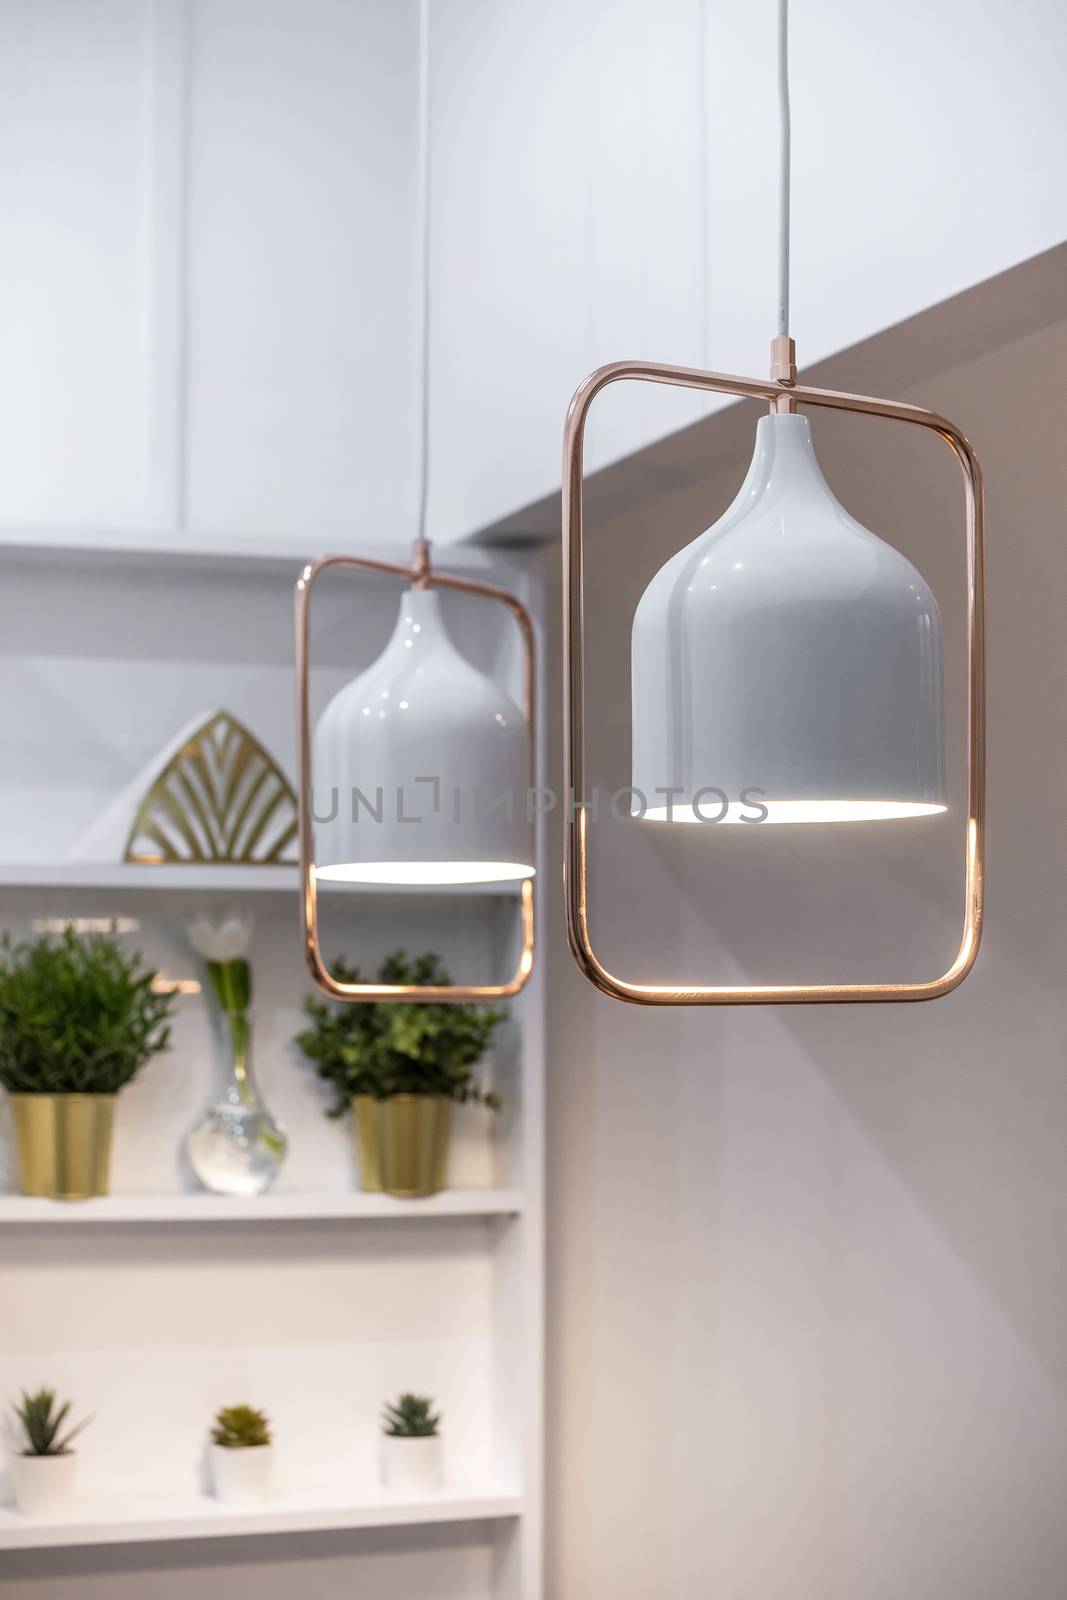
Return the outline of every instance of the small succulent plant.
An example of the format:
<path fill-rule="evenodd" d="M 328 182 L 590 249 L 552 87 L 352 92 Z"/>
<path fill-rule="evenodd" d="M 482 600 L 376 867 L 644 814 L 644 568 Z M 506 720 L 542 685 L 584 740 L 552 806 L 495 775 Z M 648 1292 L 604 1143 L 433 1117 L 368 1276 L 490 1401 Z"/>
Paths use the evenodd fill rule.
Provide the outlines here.
<path fill-rule="evenodd" d="M 260 1447 L 271 1444 L 270 1422 L 264 1413 L 246 1405 L 220 1408 L 215 1418 L 211 1435 L 213 1443 L 228 1449 L 239 1449 Z"/>
<path fill-rule="evenodd" d="M 45 1386 L 30 1394 L 23 1391 L 20 1403 L 12 1403 L 12 1408 L 21 1424 L 25 1441 L 24 1455 L 41 1457 L 69 1455 L 72 1441 L 93 1419 L 88 1418 L 62 1432 L 72 1404 L 68 1401 L 58 1405 L 55 1391 Z"/>
<path fill-rule="evenodd" d="M 429 1437 L 437 1434 L 441 1416 L 432 1412 L 433 1402 L 431 1398 L 404 1392 L 395 1404 L 386 1405 L 383 1415 L 384 1434 L 393 1437 L 412 1438 Z"/>

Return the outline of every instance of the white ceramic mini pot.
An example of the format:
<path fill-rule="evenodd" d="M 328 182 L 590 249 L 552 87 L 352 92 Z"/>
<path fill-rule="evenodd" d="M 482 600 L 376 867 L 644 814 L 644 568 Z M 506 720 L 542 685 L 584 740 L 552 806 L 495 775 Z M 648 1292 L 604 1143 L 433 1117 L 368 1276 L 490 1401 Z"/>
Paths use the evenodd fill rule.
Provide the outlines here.
<path fill-rule="evenodd" d="M 431 1494 L 439 1488 L 441 1483 L 441 1439 L 439 1435 L 416 1437 L 386 1435 L 382 1437 L 382 1466 L 383 1482 L 388 1489 L 405 1495 L 416 1496 Z"/>
<path fill-rule="evenodd" d="M 212 1477 L 215 1495 L 221 1502 L 237 1505 L 259 1504 L 269 1498 L 271 1487 L 273 1448 L 271 1444 L 232 1448 L 212 1443 L 210 1448 Z"/>
<path fill-rule="evenodd" d="M 60 1517 L 70 1512 L 74 1501 L 77 1454 L 69 1452 L 57 1455 L 37 1455 L 17 1454 L 10 1457 L 10 1469 L 18 1511 L 24 1515 L 39 1518 Z"/>

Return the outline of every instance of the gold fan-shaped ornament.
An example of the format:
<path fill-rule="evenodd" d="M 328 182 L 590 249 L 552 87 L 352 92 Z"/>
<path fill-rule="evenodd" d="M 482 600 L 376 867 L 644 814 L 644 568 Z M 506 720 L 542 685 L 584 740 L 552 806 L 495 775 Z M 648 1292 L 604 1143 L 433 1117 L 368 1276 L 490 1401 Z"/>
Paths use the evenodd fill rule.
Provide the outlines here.
<path fill-rule="evenodd" d="M 249 731 L 226 711 L 213 714 L 171 756 L 138 806 L 125 848 L 125 861 L 144 863 L 205 863 L 278 864 L 293 860 L 297 825 L 296 797 L 291 785 L 272 757 Z"/>

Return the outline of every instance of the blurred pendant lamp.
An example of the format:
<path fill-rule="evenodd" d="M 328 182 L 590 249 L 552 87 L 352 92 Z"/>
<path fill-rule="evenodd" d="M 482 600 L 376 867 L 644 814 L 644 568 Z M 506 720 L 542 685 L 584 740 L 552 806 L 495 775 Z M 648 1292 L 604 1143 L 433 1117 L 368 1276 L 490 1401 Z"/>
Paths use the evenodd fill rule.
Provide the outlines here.
<path fill-rule="evenodd" d="M 941 626 L 937 603 L 920 573 L 903 555 L 853 519 L 836 500 L 815 459 L 808 419 L 797 412 L 800 403 L 888 418 L 933 429 L 951 446 L 962 469 L 968 517 L 969 784 L 964 932 L 958 956 L 946 974 L 927 983 L 708 986 L 631 984 L 606 971 L 590 945 L 586 881 L 586 816 L 580 804 L 568 829 L 566 869 L 568 930 L 573 952 L 590 981 L 618 999 L 659 1004 L 929 998 L 955 988 L 974 962 L 981 926 L 983 755 L 982 491 L 979 467 L 967 440 L 953 424 L 919 408 L 798 387 L 794 343 L 789 334 L 789 125 L 787 0 L 778 0 L 778 85 L 780 118 L 779 303 L 770 382 L 635 362 L 603 368 L 586 380 L 572 401 L 565 442 L 564 559 L 569 728 L 566 753 L 570 790 L 578 802 L 584 795 L 582 456 L 585 420 L 594 396 L 609 383 L 626 378 L 764 399 L 771 411 L 758 422 L 752 463 L 733 504 L 709 529 L 668 561 L 652 580 L 638 605 L 632 629 L 632 816 L 646 822 L 688 824 L 827 824 L 929 816 L 946 810 L 943 773 Z"/>
<path fill-rule="evenodd" d="M 429 463 L 429 351 L 430 343 L 429 0 L 420 0 L 419 108 L 421 327 L 420 481 L 419 526 L 410 567 L 343 554 L 325 557 L 307 567 L 297 584 L 297 649 L 301 864 L 305 954 L 313 976 L 324 991 L 339 999 L 480 1000 L 518 992 L 533 964 L 533 857 L 526 796 L 532 779 L 534 663 L 532 623 L 518 597 L 493 586 L 438 571 L 431 563 L 426 531 Z M 328 971 L 320 953 L 317 923 L 318 884 L 440 887 L 509 882 L 517 884 L 523 929 L 516 973 L 508 983 L 470 987 L 386 986 L 340 981 Z M 311 734 L 309 697 L 309 616 L 312 585 L 331 566 L 393 575 L 408 579 L 390 641 L 377 661 L 333 696 Z M 441 612 L 441 588 L 503 603 L 518 625 L 524 646 L 526 705 L 520 709 L 499 684 L 474 667 L 451 641 Z"/>

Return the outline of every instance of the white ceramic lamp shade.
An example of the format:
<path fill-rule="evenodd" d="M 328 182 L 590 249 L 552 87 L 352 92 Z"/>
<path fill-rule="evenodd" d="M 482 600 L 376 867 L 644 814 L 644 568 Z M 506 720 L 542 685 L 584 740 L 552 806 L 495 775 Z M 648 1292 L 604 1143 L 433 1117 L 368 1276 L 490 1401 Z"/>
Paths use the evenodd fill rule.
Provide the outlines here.
<path fill-rule="evenodd" d="M 943 810 L 941 631 L 937 602 L 919 573 L 902 555 L 855 521 L 834 498 L 818 466 L 806 417 L 779 413 L 759 420 L 753 460 L 739 494 L 720 520 L 669 561 L 653 579 L 637 607 L 632 634 L 633 815 L 679 822 L 829 822 L 925 815 Z"/>
<path fill-rule="evenodd" d="M 435 885 L 513 880 L 533 877 L 527 803 L 530 779 L 528 727 L 521 711 L 500 687 L 473 667 L 454 647 L 445 628 L 436 591 L 412 588 L 404 593 L 391 641 L 373 666 L 337 693 L 321 716 L 314 735 L 312 796 L 317 880 L 328 882 Z"/>

